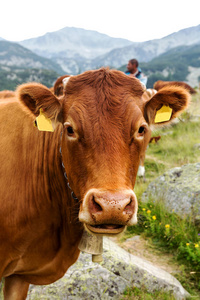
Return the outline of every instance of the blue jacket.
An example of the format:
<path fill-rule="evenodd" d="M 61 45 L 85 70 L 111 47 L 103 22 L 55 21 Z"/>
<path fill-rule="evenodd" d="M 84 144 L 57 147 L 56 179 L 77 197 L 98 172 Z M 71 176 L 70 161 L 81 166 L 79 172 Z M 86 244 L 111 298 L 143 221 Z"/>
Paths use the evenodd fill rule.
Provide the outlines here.
<path fill-rule="evenodd" d="M 137 78 L 146 86 L 147 82 L 147 78 L 142 72 L 140 68 L 138 68 L 138 71 L 136 75 L 134 76 Z M 132 74 L 128 71 L 126 71 L 125 74 L 129 75 Z"/>

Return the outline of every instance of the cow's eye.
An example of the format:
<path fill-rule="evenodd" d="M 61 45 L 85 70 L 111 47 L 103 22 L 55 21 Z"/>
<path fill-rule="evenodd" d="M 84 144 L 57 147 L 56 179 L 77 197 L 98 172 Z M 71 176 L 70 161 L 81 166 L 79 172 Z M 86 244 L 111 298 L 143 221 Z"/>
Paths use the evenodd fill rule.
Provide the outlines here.
<path fill-rule="evenodd" d="M 67 132 L 68 136 L 73 137 L 75 134 L 72 126 L 67 126 Z"/>
<path fill-rule="evenodd" d="M 138 131 L 139 134 L 141 134 L 145 132 L 145 127 L 143 126 L 141 126 Z"/>
<path fill-rule="evenodd" d="M 64 125 L 64 129 L 66 133 L 66 135 L 70 138 L 75 139 L 77 138 L 77 134 L 76 134 L 74 129 L 70 122 L 65 122 Z"/>
<path fill-rule="evenodd" d="M 74 132 L 73 128 L 72 128 L 70 125 L 67 129 L 68 134 L 73 134 Z"/>

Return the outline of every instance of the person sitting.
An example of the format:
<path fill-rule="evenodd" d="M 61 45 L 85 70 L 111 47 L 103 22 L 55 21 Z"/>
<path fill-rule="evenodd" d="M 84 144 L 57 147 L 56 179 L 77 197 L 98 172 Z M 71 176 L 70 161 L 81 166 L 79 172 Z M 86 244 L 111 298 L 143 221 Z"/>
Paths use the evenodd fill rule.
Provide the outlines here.
<path fill-rule="evenodd" d="M 139 64 L 137 60 L 136 59 L 133 59 L 129 60 L 129 61 L 127 65 L 127 71 L 124 73 L 131 77 L 135 77 L 139 79 L 145 86 L 146 88 L 147 81 L 147 77 L 144 75 L 139 67 Z"/>

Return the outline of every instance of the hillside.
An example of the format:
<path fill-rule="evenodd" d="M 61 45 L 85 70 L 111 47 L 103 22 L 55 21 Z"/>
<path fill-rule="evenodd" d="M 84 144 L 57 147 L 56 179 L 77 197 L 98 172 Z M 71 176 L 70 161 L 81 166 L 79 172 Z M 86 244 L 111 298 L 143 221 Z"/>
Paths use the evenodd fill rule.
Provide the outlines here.
<path fill-rule="evenodd" d="M 17 43 L 15 43 L 7 41 L 2 41 L 1 39 L 0 44 L 0 65 L 9 66 L 9 67 L 14 66 L 27 69 L 28 68 L 32 68 L 45 69 L 52 70 L 59 73 L 63 73 L 62 69 L 59 65 L 48 59 L 43 57 L 41 57 Z"/>
<path fill-rule="evenodd" d="M 63 71 L 61 67 L 52 61 L 48 59 L 39 56 L 27 49 L 16 43 L 5 41 L 0 40 L 0 90 L 8 89 L 13 90 L 15 89 L 17 85 L 25 82 L 34 81 L 40 82 L 48 87 L 52 86 L 54 82 Z"/>
<path fill-rule="evenodd" d="M 155 81 L 159 80 L 180 81 L 184 81 L 189 83 L 193 87 L 199 87 L 200 75 L 200 43 L 199 45 L 185 46 L 180 46 L 172 49 L 163 54 L 160 55 L 149 62 L 145 63 L 140 63 L 140 68 L 141 66 L 143 72 L 148 76 L 148 80 L 147 87 L 152 88 Z M 118 69 L 124 72 L 126 69 L 126 65 L 124 65 Z"/>
<path fill-rule="evenodd" d="M 59 76 L 55 71 L 42 69 L 32 68 L 22 68 L 14 66 L 11 67 L 0 65 L 0 90 L 4 90 L 6 89 L 11 90 L 15 90 L 18 85 L 27 82 L 39 82 L 43 84 L 48 87 L 51 87 Z"/>
<path fill-rule="evenodd" d="M 181 46 L 173 49 L 165 53 L 154 59 L 150 62 L 142 65 L 143 69 L 149 77 L 149 84 L 152 85 L 154 80 L 156 77 L 160 79 L 167 80 L 172 80 L 185 81 L 194 87 L 199 85 L 200 77 L 200 43 L 199 45 L 189 46 Z"/>

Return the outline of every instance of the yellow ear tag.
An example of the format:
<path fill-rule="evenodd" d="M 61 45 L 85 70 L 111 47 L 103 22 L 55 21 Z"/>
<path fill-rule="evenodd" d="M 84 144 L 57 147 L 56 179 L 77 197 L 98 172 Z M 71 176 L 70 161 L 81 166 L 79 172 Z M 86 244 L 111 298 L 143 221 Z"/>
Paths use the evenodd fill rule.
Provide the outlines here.
<path fill-rule="evenodd" d="M 171 108 L 168 106 L 163 105 L 160 110 L 157 111 L 156 114 L 154 122 L 157 123 L 165 122 L 170 120 L 172 113 L 172 108 Z"/>
<path fill-rule="evenodd" d="M 47 118 L 44 114 L 42 109 L 40 109 L 40 113 L 38 117 L 36 117 L 36 121 L 38 130 L 41 131 L 48 131 L 52 132 L 54 131 L 51 120 Z"/>

